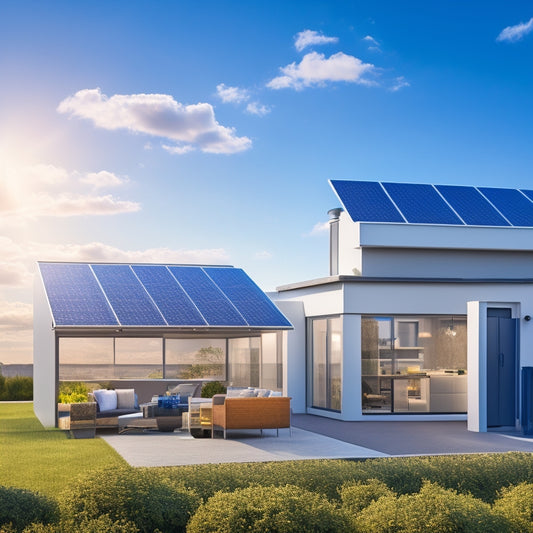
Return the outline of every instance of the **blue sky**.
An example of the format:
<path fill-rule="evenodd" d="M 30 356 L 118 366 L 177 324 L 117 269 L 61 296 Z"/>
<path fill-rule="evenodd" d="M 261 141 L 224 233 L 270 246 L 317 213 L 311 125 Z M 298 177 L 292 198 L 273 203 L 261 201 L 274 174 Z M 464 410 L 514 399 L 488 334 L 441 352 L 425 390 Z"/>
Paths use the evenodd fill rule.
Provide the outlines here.
<path fill-rule="evenodd" d="M 323 1 L 141 1 L 83 2 L 2 0 L 0 10 L 0 362 L 31 362 L 32 275 L 36 260 L 183 262 L 232 264 L 244 268 L 263 289 L 328 275 L 327 210 L 339 204 L 326 181 L 331 178 L 520 187 L 533 186 L 533 6 L 531 2 Z"/>

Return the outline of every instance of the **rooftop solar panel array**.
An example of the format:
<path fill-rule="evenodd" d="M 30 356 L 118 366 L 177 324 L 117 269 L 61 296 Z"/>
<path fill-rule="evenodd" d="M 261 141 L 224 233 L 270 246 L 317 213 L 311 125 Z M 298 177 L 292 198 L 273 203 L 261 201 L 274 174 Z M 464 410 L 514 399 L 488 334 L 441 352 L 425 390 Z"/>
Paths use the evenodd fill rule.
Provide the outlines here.
<path fill-rule="evenodd" d="M 387 222 L 400 223 L 471 226 L 504 226 L 533 227 L 533 190 L 462 186 L 394 183 L 330 180 L 332 187 L 353 221 L 358 222 Z"/>
<path fill-rule="evenodd" d="M 290 323 L 271 301 L 242 270 L 231 267 L 217 267 L 149 265 L 52 263 L 39 263 L 39 267 L 54 321 L 56 326 L 129 326 L 238 327 L 281 328 L 291 327 Z"/>

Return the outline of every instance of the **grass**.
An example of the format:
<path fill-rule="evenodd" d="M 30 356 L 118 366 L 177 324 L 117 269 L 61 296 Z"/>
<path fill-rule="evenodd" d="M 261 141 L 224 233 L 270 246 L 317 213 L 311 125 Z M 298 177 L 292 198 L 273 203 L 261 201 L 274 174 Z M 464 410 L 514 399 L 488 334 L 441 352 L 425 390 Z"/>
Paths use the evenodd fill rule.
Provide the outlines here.
<path fill-rule="evenodd" d="M 53 496 L 65 488 L 76 476 L 98 468 L 103 468 L 127 464 L 103 439 L 74 439 L 69 437 L 68 433 L 58 429 L 45 429 L 34 415 L 32 403 L 0 403 L 0 485 L 23 488 Z"/>

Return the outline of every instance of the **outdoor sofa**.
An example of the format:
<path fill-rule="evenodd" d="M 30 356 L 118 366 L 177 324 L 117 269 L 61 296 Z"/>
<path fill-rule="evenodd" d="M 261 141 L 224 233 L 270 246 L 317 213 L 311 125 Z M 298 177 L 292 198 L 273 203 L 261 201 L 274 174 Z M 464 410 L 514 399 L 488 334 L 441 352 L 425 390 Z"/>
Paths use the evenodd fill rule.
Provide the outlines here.
<path fill-rule="evenodd" d="M 212 422 L 212 436 L 214 437 L 216 431 L 222 431 L 226 439 L 228 430 L 247 429 L 257 429 L 261 430 L 266 429 L 276 429 L 279 437 L 279 428 L 291 428 L 290 397 L 274 396 L 263 397 L 255 396 L 239 396 L 233 397 L 225 395 L 214 395 L 213 399 Z"/>

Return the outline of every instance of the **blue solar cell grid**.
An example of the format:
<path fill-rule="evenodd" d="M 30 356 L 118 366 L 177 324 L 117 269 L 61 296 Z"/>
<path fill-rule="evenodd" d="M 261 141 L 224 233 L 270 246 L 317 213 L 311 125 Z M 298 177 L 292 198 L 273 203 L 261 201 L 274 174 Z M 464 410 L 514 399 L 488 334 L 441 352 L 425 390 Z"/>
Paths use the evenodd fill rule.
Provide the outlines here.
<path fill-rule="evenodd" d="M 481 187 L 477 189 L 488 198 L 494 205 L 513 226 L 533 226 L 533 203 L 518 190 L 513 189 L 495 188 L 489 188 Z"/>
<path fill-rule="evenodd" d="M 129 265 L 101 265 L 92 265 L 92 268 L 100 283 L 121 324 L 131 326 L 161 326 L 167 324 L 137 278 Z"/>
<path fill-rule="evenodd" d="M 398 208 L 409 223 L 423 223 L 438 224 L 463 225 L 463 223 L 435 190 L 432 185 L 420 184 L 383 183 L 383 185 Z"/>
<path fill-rule="evenodd" d="M 354 222 L 406 222 L 386 194 L 379 183 L 374 182 L 331 180 L 331 184 L 348 213 Z"/>
<path fill-rule="evenodd" d="M 520 191 L 524 194 L 532 201 L 533 201 L 533 191 L 531 190 L 520 189 Z"/>
<path fill-rule="evenodd" d="M 134 271 L 156 304 L 166 321 L 170 325 L 195 326 L 199 325 L 203 326 L 207 324 L 196 307 L 169 271 L 166 266 L 154 265 L 137 265 L 132 267 Z"/>
<path fill-rule="evenodd" d="M 272 302 L 246 274 L 243 270 L 234 268 L 206 267 L 205 271 L 209 276 L 225 294 L 245 319 L 250 326 L 259 326 L 282 327 L 291 325 Z"/>
<path fill-rule="evenodd" d="M 242 326 L 247 325 L 243 318 L 223 293 L 207 275 L 201 267 L 180 267 L 172 266 L 168 268 L 193 301 L 209 325 L 216 326 Z"/>
<path fill-rule="evenodd" d="M 435 185 L 438 190 L 467 225 L 492 226 L 508 226 L 510 225 L 494 208 L 481 194 L 475 187 L 463 186 Z"/>
<path fill-rule="evenodd" d="M 56 325 L 60 326 L 81 325 L 110 326 L 119 325 L 88 264 L 74 264 L 40 263 L 39 266 L 54 320 Z"/>

